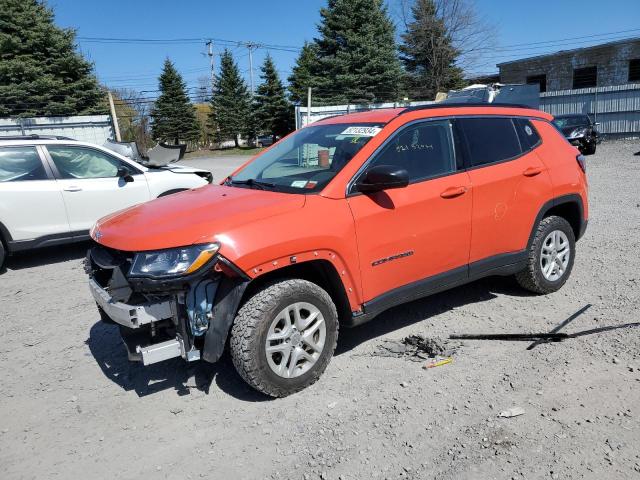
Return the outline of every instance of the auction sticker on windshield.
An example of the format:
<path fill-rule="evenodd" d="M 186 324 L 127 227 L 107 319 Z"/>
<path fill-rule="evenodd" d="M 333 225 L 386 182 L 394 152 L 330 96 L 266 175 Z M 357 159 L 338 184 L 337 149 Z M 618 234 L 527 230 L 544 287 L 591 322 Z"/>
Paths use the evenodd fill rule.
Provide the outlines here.
<path fill-rule="evenodd" d="M 372 137 L 379 133 L 383 129 L 376 126 L 351 126 L 344 130 L 340 135 L 350 135 L 367 136 Z"/>

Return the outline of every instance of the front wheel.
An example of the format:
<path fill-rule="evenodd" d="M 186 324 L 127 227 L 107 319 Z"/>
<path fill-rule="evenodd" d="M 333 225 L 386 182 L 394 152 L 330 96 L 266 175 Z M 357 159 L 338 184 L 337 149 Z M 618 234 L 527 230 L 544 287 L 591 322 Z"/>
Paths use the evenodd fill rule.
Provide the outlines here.
<path fill-rule="evenodd" d="M 522 287 L 535 293 L 542 294 L 552 293 L 560 289 L 568 279 L 573 266 L 575 255 L 575 237 L 572 227 L 563 217 L 551 216 L 543 219 L 537 226 L 533 241 L 528 253 L 527 266 L 524 270 L 516 274 L 516 279 Z"/>
<path fill-rule="evenodd" d="M 338 318 L 335 305 L 327 292 L 314 283 L 298 279 L 291 279 L 271 284 L 255 294 L 243 305 L 237 315 L 232 328 L 230 343 L 232 360 L 236 369 L 245 381 L 258 391 L 274 397 L 283 397 L 299 391 L 315 382 L 327 367 L 335 349 L 338 333 Z"/>

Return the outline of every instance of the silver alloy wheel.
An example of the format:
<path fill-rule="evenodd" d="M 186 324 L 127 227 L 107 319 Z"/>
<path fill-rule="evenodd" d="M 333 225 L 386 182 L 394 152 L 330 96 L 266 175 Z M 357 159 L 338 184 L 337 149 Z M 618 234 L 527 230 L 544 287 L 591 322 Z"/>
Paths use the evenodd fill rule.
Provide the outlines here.
<path fill-rule="evenodd" d="M 305 302 L 297 302 L 286 307 L 278 314 L 272 322 L 267 333 L 265 350 L 268 363 L 273 372 L 284 378 L 290 378 L 297 377 L 309 371 L 318 360 L 325 346 L 326 332 L 326 324 L 323 316 L 319 309 L 312 304 Z"/>
<path fill-rule="evenodd" d="M 566 234 L 560 230 L 554 230 L 546 236 L 542 245 L 540 260 L 541 270 L 544 278 L 550 281 L 556 281 L 562 277 L 566 271 L 570 258 L 571 252 L 569 240 Z"/>

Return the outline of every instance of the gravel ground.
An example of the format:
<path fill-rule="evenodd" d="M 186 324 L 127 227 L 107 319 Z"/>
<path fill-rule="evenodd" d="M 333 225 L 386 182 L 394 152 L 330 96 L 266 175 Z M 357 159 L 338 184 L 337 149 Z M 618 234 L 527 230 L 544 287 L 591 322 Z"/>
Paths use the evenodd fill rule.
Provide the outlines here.
<path fill-rule="evenodd" d="M 0 462 L 3 478 L 214 478 L 353 479 L 374 478 L 465 479 L 617 479 L 640 478 L 640 329 L 623 325 L 639 322 L 640 248 L 640 160 L 638 143 L 604 143 L 588 161 L 591 186 L 591 219 L 585 238 L 580 242 L 572 277 L 559 293 L 538 297 L 527 295 L 509 279 L 488 279 L 391 310 L 373 322 L 353 330 L 341 329 L 336 356 L 319 382 L 299 394 L 280 400 L 267 399 L 247 387 L 234 370 L 228 357 L 214 365 L 170 361 L 149 367 L 128 363 L 115 327 L 101 324 L 89 293 L 82 267 L 83 245 L 35 252 L 10 259 L 7 271 L 0 276 Z M 415 334 L 442 339 L 453 333 L 549 331 L 589 303 L 591 307 L 565 327 L 566 333 L 609 329 L 527 350 L 526 342 L 467 341 L 456 345 L 453 363 L 428 370 L 421 368 L 427 361 L 378 355 L 381 344 Z M 501 419 L 499 412 L 514 407 L 523 408 L 525 415 Z"/>

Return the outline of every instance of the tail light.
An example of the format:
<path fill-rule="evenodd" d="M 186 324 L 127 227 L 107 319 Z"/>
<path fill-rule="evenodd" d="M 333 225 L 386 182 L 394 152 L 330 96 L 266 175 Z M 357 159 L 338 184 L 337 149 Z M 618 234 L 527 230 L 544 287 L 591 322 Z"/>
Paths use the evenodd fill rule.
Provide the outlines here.
<path fill-rule="evenodd" d="M 580 154 L 576 156 L 577 163 L 578 163 L 582 171 L 586 174 L 586 159 L 584 155 Z"/>

